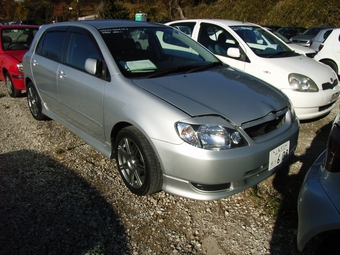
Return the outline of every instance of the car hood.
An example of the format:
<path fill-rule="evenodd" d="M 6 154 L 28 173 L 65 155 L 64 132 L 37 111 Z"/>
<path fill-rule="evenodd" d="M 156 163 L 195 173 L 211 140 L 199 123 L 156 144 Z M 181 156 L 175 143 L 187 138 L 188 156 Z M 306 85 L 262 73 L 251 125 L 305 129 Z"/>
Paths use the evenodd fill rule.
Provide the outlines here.
<path fill-rule="evenodd" d="M 239 125 L 245 122 L 261 118 L 272 112 L 281 110 L 287 107 L 287 99 L 283 94 L 273 87 L 259 80 L 252 76 L 227 68 L 188 74 L 172 75 L 158 78 L 146 79 L 137 79 L 133 80 L 134 83 L 192 116 L 215 115 L 219 115 L 224 117 Z"/>
<path fill-rule="evenodd" d="M 337 78 L 335 74 L 332 69 L 325 65 L 319 62 L 312 58 L 301 55 L 298 56 L 282 58 L 273 58 L 267 59 L 265 69 L 266 70 L 273 73 L 278 72 L 287 77 L 288 80 L 288 74 L 295 73 L 302 74 L 310 78 L 321 88 L 322 84 L 327 82 L 331 82 Z"/>
<path fill-rule="evenodd" d="M 6 54 L 14 58 L 20 62 L 21 62 L 24 55 L 27 51 L 28 50 L 12 50 L 8 51 L 5 51 L 5 55 Z"/>

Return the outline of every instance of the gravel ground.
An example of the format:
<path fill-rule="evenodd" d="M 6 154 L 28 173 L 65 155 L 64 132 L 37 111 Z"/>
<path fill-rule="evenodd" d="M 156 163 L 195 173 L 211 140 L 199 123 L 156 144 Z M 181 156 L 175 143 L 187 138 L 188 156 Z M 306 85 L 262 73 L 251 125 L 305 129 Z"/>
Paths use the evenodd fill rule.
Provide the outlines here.
<path fill-rule="evenodd" d="M 205 202 L 186 199 L 161 192 L 147 197 L 139 197 L 132 194 L 125 187 L 116 168 L 115 161 L 106 158 L 59 124 L 54 121 L 35 121 L 28 110 L 25 96 L 13 99 L 6 94 L 4 84 L 0 82 L 0 254 L 175 254 L 301 254 L 297 251 L 296 244 L 297 214 L 296 209 L 297 195 L 305 173 L 316 158 L 324 150 L 331 123 L 335 116 L 338 107 L 323 119 L 302 123 L 298 147 L 290 166 L 252 188 L 233 196 L 216 201 Z M 305 250 L 304 254 L 310 254 L 312 249 Z"/>

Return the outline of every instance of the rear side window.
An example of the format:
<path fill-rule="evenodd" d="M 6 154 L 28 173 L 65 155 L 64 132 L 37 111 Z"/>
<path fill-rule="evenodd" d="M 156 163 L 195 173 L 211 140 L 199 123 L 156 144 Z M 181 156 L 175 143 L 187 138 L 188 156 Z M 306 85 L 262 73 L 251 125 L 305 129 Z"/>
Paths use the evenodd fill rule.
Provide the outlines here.
<path fill-rule="evenodd" d="M 62 51 L 64 40 L 66 36 L 66 31 L 47 31 L 41 38 L 37 45 L 36 54 L 40 55 L 52 60 L 60 62 L 61 61 Z"/>

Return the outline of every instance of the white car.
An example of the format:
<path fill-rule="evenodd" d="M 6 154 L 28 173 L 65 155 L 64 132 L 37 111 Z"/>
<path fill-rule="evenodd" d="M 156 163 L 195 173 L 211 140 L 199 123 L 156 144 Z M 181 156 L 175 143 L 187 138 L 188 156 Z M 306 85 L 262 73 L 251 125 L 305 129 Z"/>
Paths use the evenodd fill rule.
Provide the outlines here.
<path fill-rule="evenodd" d="M 296 113 L 300 120 L 312 119 L 324 116 L 333 109 L 340 92 L 340 86 L 338 83 L 338 78 L 334 71 L 328 67 L 312 59 L 294 52 L 289 46 L 270 32 L 258 25 L 246 22 L 217 19 L 188 19 L 169 22 L 165 25 L 180 28 L 181 31 L 185 30 L 187 34 L 213 52 L 219 58 L 224 62 L 235 68 L 239 69 L 256 77 L 263 80 L 279 89 L 289 97 L 295 107 Z"/>
<path fill-rule="evenodd" d="M 340 67 L 339 69 L 340 63 L 340 28 L 336 28 L 338 29 L 333 29 L 332 31 L 326 40 L 320 45 L 319 50 L 319 51 L 314 58 L 314 59 L 323 63 L 329 66 L 339 75 L 340 75 Z"/>
<path fill-rule="evenodd" d="M 319 51 L 319 48 L 321 44 L 325 41 L 333 30 L 335 28 L 326 28 L 328 29 L 323 29 L 319 31 L 317 35 L 312 39 L 311 38 L 310 44 L 310 48 L 316 51 Z"/>

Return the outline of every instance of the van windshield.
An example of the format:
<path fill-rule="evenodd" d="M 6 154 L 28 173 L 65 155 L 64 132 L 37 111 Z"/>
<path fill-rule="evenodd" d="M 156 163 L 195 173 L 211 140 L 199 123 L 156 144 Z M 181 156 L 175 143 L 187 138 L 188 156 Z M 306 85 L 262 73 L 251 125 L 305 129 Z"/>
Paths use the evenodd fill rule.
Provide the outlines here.
<path fill-rule="evenodd" d="M 254 26 L 230 26 L 239 36 L 250 48 L 254 53 L 260 57 L 267 58 L 297 56 L 295 55 L 299 55 L 293 51 L 283 42 L 270 32 L 260 27 Z"/>

